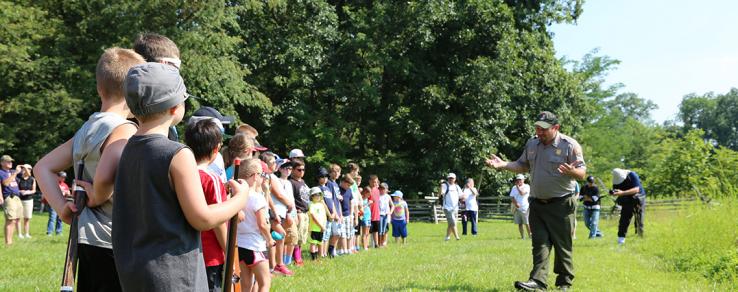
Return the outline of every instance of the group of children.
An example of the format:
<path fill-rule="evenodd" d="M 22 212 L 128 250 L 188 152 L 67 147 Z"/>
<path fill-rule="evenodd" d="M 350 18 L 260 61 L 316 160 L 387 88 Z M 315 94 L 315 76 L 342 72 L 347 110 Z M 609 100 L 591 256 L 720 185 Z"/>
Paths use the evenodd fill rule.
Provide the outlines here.
<path fill-rule="evenodd" d="M 189 96 L 179 70 L 182 65 L 176 45 L 166 37 L 155 34 L 143 34 L 137 39 L 133 49 L 108 48 L 99 59 L 96 70 L 97 91 L 101 101 L 100 111 L 92 114 L 72 138 L 43 157 L 35 166 L 38 185 L 50 205 L 67 224 L 76 217 L 78 224 L 78 255 L 77 288 L 81 290 L 106 291 L 219 291 L 223 277 L 228 219 L 238 215 L 237 239 L 242 291 L 269 291 L 272 272 L 291 276 L 287 264 L 302 265 L 301 247 L 309 238 L 311 258 L 357 253 L 359 242 L 368 250 L 370 233 L 373 247 L 385 246 L 389 220 L 393 224 L 393 236 L 405 243 L 409 211 L 400 191 L 389 194 L 387 184 L 380 184 L 376 176 L 371 177 L 369 186 L 361 189 L 358 165 L 349 164 L 350 173 L 341 176 L 339 165 L 319 169 L 318 186 L 309 189 L 303 179 L 305 172 L 304 154 L 298 148 L 290 152 L 289 159 L 282 159 L 259 144 L 255 139 L 259 132 L 244 124 L 221 151 L 226 125 L 234 121 L 212 108 L 202 107 L 187 121 L 183 144 L 172 138 L 172 127 L 183 120 L 186 100 Z M 56 173 L 73 166 L 76 176 L 75 187 L 87 191 L 86 207 L 80 209 L 65 199 L 57 184 Z M 361 226 L 363 236 L 358 237 L 355 226 Z"/>

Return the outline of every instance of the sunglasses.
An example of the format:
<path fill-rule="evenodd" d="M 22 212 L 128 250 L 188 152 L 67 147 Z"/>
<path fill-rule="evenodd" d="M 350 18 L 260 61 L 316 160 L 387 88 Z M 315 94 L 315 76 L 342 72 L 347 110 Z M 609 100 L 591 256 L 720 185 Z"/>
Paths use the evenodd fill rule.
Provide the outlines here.
<path fill-rule="evenodd" d="M 293 170 L 303 172 L 305 171 L 305 168 L 298 168 Z"/>

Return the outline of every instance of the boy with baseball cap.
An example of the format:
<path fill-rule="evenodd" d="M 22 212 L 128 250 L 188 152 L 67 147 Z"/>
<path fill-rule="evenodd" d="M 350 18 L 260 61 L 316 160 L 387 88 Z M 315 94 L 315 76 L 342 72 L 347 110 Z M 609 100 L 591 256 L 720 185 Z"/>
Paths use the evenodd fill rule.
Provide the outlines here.
<path fill-rule="evenodd" d="M 204 261 L 200 245 L 200 231 L 212 229 L 233 217 L 247 201 L 248 187 L 234 180 L 227 182 L 232 190 L 232 198 L 222 203 L 208 205 L 201 187 L 195 158 L 192 151 L 184 145 L 167 139 L 168 128 L 181 122 L 184 112 L 184 102 L 188 95 L 182 78 L 177 68 L 159 63 L 147 63 L 132 67 L 125 78 L 124 86 L 126 102 L 132 113 L 140 123 L 140 128 L 129 140 L 122 153 L 115 188 L 116 198 L 112 220 L 127 223 L 117 225 L 112 234 L 115 260 L 123 290 L 136 291 L 148 290 L 165 291 L 208 290 Z"/>

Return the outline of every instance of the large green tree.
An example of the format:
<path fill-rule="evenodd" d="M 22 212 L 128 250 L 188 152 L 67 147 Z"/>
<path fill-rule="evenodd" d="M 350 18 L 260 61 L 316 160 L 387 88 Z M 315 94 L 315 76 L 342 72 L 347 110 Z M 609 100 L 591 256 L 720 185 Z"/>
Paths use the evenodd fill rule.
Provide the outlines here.
<path fill-rule="evenodd" d="M 111 46 L 130 47 L 137 33 L 154 32 L 167 35 L 179 45 L 183 61 L 182 73 L 190 92 L 201 97 L 194 105 L 209 104 L 256 126 L 262 131 L 260 138 L 280 154 L 298 146 L 307 152 L 312 166 L 335 162 L 357 161 L 373 173 L 410 192 L 431 190 L 444 172 L 453 171 L 467 177 L 483 178 L 489 190 L 505 187 L 507 172 L 489 172 L 481 163 L 492 152 L 513 159 L 519 155 L 524 142 L 533 135 L 532 119 L 541 110 L 552 110 L 561 117 L 565 132 L 577 136 L 593 108 L 584 92 L 578 75 L 566 70 L 555 56 L 548 24 L 574 21 L 581 12 L 581 0 L 507 1 L 323 1 L 319 0 L 229 1 L 70 1 L 44 0 L 15 4 L 3 2 L 4 39 L 10 40 L 0 66 L 7 75 L 18 77 L 4 81 L 2 128 L 9 129 L 11 120 L 29 116 L 27 126 L 0 139 L 5 150 L 32 161 L 72 135 L 74 129 L 98 106 L 94 81 L 94 66 L 102 50 Z M 55 125 L 53 129 L 39 129 L 37 125 Z M 30 148 L 18 141 L 39 143 Z M 15 58 L 12 52 L 23 52 L 23 58 Z M 21 136 L 17 133 L 33 133 L 38 136 Z M 23 109 L 20 100 L 32 105 Z"/>
<path fill-rule="evenodd" d="M 685 96 L 682 101 L 679 108 L 679 118 L 683 125 L 684 132 L 698 128 L 704 130 L 707 137 L 714 140 L 720 145 L 730 148 L 738 151 L 738 88 L 733 88 L 728 92 L 724 94 L 707 93 L 703 95 L 691 94 Z"/>
<path fill-rule="evenodd" d="M 45 10 L 0 0 L 0 73 L 3 77 L 0 81 L 0 139 L 0 148 L 3 154 L 12 154 L 18 163 L 34 163 L 39 156 L 49 150 L 49 143 L 66 140 L 73 129 L 82 122 L 78 115 L 83 104 L 81 99 L 77 97 L 74 90 L 65 86 L 61 79 L 74 76 L 74 70 L 70 69 L 54 44 L 63 39 L 63 23 L 51 16 Z"/>

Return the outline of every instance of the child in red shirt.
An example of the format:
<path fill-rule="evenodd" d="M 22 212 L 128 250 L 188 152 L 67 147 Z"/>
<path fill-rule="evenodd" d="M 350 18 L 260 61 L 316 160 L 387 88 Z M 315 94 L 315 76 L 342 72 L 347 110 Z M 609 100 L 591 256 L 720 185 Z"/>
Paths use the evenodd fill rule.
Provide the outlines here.
<path fill-rule="evenodd" d="M 192 150 L 196 160 L 200 179 L 206 201 L 208 205 L 217 204 L 227 200 L 227 194 L 224 184 L 217 174 L 211 173 L 208 169 L 209 164 L 216 158 L 220 149 L 222 138 L 221 129 L 216 122 L 210 119 L 204 119 L 188 124 L 185 134 L 185 142 Z M 220 291 L 222 288 L 223 265 L 225 261 L 224 252 L 226 248 L 227 236 L 227 222 L 224 223 L 210 230 L 202 231 L 201 236 L 203 255 L 207 273 L 208 287 L 210 291 Z"/>

